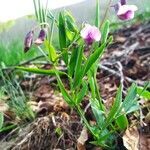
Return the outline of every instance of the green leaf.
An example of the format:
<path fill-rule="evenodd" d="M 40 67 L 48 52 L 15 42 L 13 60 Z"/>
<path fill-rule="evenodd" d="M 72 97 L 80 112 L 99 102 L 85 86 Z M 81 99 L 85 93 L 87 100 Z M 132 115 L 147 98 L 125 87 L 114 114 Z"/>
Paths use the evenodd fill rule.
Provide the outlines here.
<path fill-rule="evenodd" d="M 19 66 L 14 68 L 18 69 L 29 72 L 38 74 L 47 75 L 55 75 L 55 71 L 57 70 L 53 69 L 48 70 L 35 68 L 19 67 Z M 57 72 L 61 75 L 66 75 L 66 73 L 61 71 L 59 71 Z"/>
<path fill-rule="evenodd" d="M 99 102 L 97 99 L 90 99 L 90 100 L 92 111 L 95 117 L 97 125 L 98 125 L 99 129 L 101 129 L 104 124 L 104 113 L 101 109 L 101 105 L 100 107 Z"/>
<path fill-rule="evenodd" d="M 104 51 L 106 44 L 107 43 L 103 43 L 100 47 L 95 50 L 93 54 L 91 54 L 91 55 L 87 60 L 85 63 L 84 67 L 83 76 L 87 73 L 92 66 L 102 55 Z"/>
<path fill-rule="evenodd" d="M 137 87 L 137 94 L 148 100 L 150 100 L 150 92 L 148 90 L 144 90 L 144 88 L 142 87 Z"/>
<path fill-rule="evenodd" d="M 100 26 L 100 4 L 99 0 L 96 0 L 96 13 L 95 26 L 98 27 Z"/>
<path fill-rule="evenodd" d="M 122 107 L 124 110 L 124 112 L 128 112 L 133 105 L 135 105 L 136 101 L 135 100 L 137 93 L 137 87 L 135 83 L 133 83 L 129 89 L 129 90 L 126 97 L 125 98 L 123 102 Z"/>
<path fill-rule="evenodd" d="M 49 57 L 52 62 L 54 62 L 58 56 L 57 55 L 56 51 L 52 44 L 51 44 L 46 40 L 45 39 L 45 44 L 46 48 L 49 52 Z"/>
<path fill-rule="evenodd" d="M 66 35 L 69 41 L 73 41 L 75 34 L 76 33 L 74 33 L 67 28 L 66 29 Z"/>
<path fill-rule="evenodd" d="M 61 50 L 64 50 L 62 49 L 67 47 L 66 40 L 66 29 L 65 22 L 64 13 L 62 12 L 60 12 L 59 17 L 59 41 Z"/>
<path fill-rule="evenodd" d="M 82 85 L 83 86 L 79 93 L 78 93 L 76 101 L 76 104 L 80 104 L 87 92 L 88 88 L 88 87 L 85 81 L 84 81 Z"/>
<path fill-rule="evenodd" d="M 101 42 L 104 43 L 107 41 L 108 36 L 109 32 L 109 28 L 110 24 L 109 20 L 106 20 L 102 27 L 102 37 Z"/>
<path fill-rule="evenodd" d="M 59 38 L 60 48 L 62 52 L 62 56 L 65 63 L 68 64 L 68 53 L 66 49 L 67 45 L 66 30 L 66 25 L 65 21 L 64 12 L 60 12 L 59 17 L 59 23 L 58 27 L 59 31 Z"/>
<path fill-rule="evenodd" d="M 15 124 L 11 124 L 13 125 L 9 125 L 0 129 L 0 132 L 7 132 L 11 130 L 16 128 L 18 126 Z"/>
<path fill-rule="evenodd" d="M 65 10 L 65 15 L 67 28 L 72 32 L 78 33 L 77 32 L 78 30 L 76 24 L 75 25 L 75 20 L 73 16 L 72 16 L 70 12 Z"/>
<path fill-rule="evenodd" d="M 88 75 L 90 88 L 91 90 L 92 98 L 95 99 L 96 98 L 96 94 L 95 85 L 94 79 L 91 75 L 90 72 Z"/>
<path fill-rule="evenodd" d="M 55 71 L 57 79 L 58 84 L 64 99 L 70 106 L 73 106 L 74 104 L 71 97 L 66 90 L 61 80 L 57 71 Z"/>
<path fill-rule="evenodd" d="M 80 47 L 78 50 L 77 60 L 76 61 L 75 72 L 74 77 L 73 88 L 74 88 L 81 83 L 82 77 L 83 77 L 82 74 L 82 61 L 83 51 L 83 47 Z"/>
<path fill-rule="evenodd" d="M 4 120 L 4 116 L 2 112 L 0 112 L 0 130 L 3 126 Z"/>
<path fill-rule="evenodd" d="M 69 76 L 72 77 L 73 76 L 76 64 L 76 62 L 78 55 L 79 47 L 76 47 L 72 49 L 71 56 L 69 63 L 69 69 L 68 67 Z"/>
<path fill-rule="evenodd" d="M 128 126 L 129 125 L 128 120 L 126 116 L 127 115 L 123 115 L 119 116 L 116 120 L 116 122 L 119 128 L 122 130 L 126 129 Z"/>
<path fill-rule="evenodd" d="M 107 117 L 104 126 L 103 124 L 103 128 L 105 128 L 115 119 L 116 115 L 120 109 L 122 100 L 122 86 L 120 85 L 119 89 L 118 89 L 116 97 L 113 105 Z"/>

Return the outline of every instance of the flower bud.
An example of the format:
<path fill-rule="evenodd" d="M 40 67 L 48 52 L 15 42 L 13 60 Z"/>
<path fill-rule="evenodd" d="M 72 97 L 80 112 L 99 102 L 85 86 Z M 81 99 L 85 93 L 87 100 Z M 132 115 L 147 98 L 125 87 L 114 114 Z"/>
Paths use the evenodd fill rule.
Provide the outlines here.
<path fill-rule="evenodd" d="M 91 44 L 95 41 L 100 41 L 101 35 L 100 31 L 99 30 L 96 26 L 92 26 L 88 24 L 85 24 L 85 26 L 81 31 L 81 36 L 85 41 L 87 45 L 93 45 Z"/>
<path fill-rule="evenodd" d="M 24 51 L 25 53 L 29 50 L 32 45 L 33 41 L 33 37 L 34 33 L 35 32 L 32 31 L 28 32 L 25 38 L 24 43 Z"/>
<path fill-rule="evenodd" d="M 41 29 L 39 34 L 38 37 L 34 42 L 36 45 L 41 45 L 44 41 L 46 37 L 46 29 L 42 28 L 44 29 Z"/>

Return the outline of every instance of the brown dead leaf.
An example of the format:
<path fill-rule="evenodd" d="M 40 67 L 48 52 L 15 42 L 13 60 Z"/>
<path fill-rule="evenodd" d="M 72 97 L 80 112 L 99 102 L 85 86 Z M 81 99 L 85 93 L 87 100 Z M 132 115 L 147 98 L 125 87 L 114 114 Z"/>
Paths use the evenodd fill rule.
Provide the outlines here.
<path fill-rule="evenodd" d="M 124 43 L 126 40 L 126 38 L 122 36 L 116 36 L 115 39 L 116 42 Z"/>
<path fill-rule="evenodd" d="M 150 137 L 148 136 L 143 132 L 143 133 L 138 131 L 137 127 L 133 126 L 135 127 L 131 127 L 126 130 L 124 135 L 123 138 L 123 142 L 125 147 L 129 150 L 150 150 Z"/>
<path fill-rule="evenodd" d="M 77 140 L 77 150 L 86 150 L 85 145 L 85 143 L 88 139 L 88 135 L 86 127 L 83 127 L 82 131 L 81 132 L 80 136 Z"/>
<path fill-rule="evenodd" d="M 0 112 L 6 113 L 4 112 L 8 111 L 9 107 L 4 101 L 0 101 Z"/>
<path fill-rule="evenodd" d="M 140 134 L 140 141 L 139 146 L 139 150 L 150 150 L 150 137 L 145 136 L 147 135 L 142 134 L 141 136 Z"/>
<path fill-rule="evenodd" d="M 53 95 L 54 91 L 53 91 L 52 87 L 51 87 L 48 85 L 42 85 L 35 91 L 34 95 L 35 97 L 43 99 L 49 98 Z"/>
<path fill-rule="evenodd" d="M 138 150 L 139 142 L 139 133 L 137 127 L 133 126 L 135 127 L 131 127 L 126 130 L 124 135 L 123 136 L 123 142 L 125 147 L 129 150 Z"/>

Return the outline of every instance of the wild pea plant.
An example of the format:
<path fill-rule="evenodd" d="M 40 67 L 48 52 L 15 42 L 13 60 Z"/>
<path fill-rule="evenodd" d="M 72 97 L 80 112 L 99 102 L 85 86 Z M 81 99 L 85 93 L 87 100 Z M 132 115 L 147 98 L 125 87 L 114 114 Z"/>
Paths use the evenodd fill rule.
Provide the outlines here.
<path fill-rule="evenodd" d="M 133 112 L 139 108 L 137 100 L 136 84 L 133 83 L 129 89 L 127 95 L 123 100 L 122 95 L 123 88 L 122 83 L 118 89 L 117 94 L 112 107 L 109 111 L 103 103 L 100 92 L 96 77 L 99 62 L 104 52 L 107 47 L 113 40 L 112 36 L 109 36 L 109 28 L 110 22 L 104 19 L 104 22 L 100 22 L 100 11 L 99 0 L 97 0 L 96 7 L 95 25 L 83 24 L 78 28 L 79 25 L 77 25 L 74 18 L 69 12 L 65 10 L 59 13 L 58 21 L 49 10 L 41 5 L 40 0 L 36 1 L 34 0 L 35 11 L 36 17 L 39 23 L 39 26 L 34 28 L 28 33 L 25 39 L 24 51 L 25 53 L 29 50 L 33 43 L 35 44 L 45 57 L 48 62 L 52 65 L 52 69 L 46 70 L 38 68 L 34 68 L 18 67 L 17 68 L 30 72 L 39 74 L 50 75 L 56 76 L 58 85 L 65 101 L 67 102 L 70 107 L 77 111 L 83 122 L 89 131 L 93 136 L 93 140 L 91 143 L 104 147 L 112 146 L 114 138 L 114 133 L 119 130 L 125 130 L 128 126 L 128 120 L 126 116 L 129 113 Z M 133 5 L 127 5 L 125 0 L 121 0 L 116 5 L 112 5 L 119 19 L 124 20 L 129 20 L 134 17 L 134 13 L 137 9 L 137 7 Z M 84 112 L 81 106 L 85 96 L 88 96 L 90 105 L 94 116 L 97 124 L 91 125 L 86 117 Z M 52 42 L 53 35 L 55 24 L 59 34 L 59 43 L 60 47 L 56 50 Z M 62 71 L 58 69 L 60 65 L 60 61 L 64 62 L 66 70 Z M 66 76 L 64 77 L 69 81 L 67 89 L 62 81 L 62 76 Z M 39 28 L 40 32 L 38 38 L 34 41 L 34 33 Z M 40 46 L 42 43 L 42 47 Z"/>

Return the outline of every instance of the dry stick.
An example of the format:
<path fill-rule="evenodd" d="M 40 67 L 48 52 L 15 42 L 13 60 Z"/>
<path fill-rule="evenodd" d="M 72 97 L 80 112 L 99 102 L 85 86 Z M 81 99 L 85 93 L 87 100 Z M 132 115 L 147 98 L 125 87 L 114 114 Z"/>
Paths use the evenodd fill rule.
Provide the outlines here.
<path fill-rule="evenodd" d="M 107 67 L 102 64 L 99 64 L 98 66 L 99 68 L 107 71 L 117 76 L 118 77 L 120 77 L 120 74 L 114 70 Z M 128 82 L 133 83 L 134 82 L 138 84 L 139 85 L 143 86 L 144 84 L 144 82 L 142 81 L 136 81 L 128 77 L 124 77 Z"/>
<path fill-rule="evenodd" d="M 122 92 L 124 88 L 124 78 L 123 71 L 123 67 L 121 63 L 122 62 L 117 61 L 116 64 L 117 62 L 119 73 L 120 71 L 120 82 L 122 86 Z"/>
<path fill-rule="evenodd" d="M 29 139 L 28 138 L 32 137 L 30 136 L 33 135 L 33 131 L 31 131 L 31 132 L 27 134 L 25 138 L 23 139 L 14 147 L 13 148 L 12 150 L 14 150 L 19 146 L 20 146 L 25 142 Z"/>

